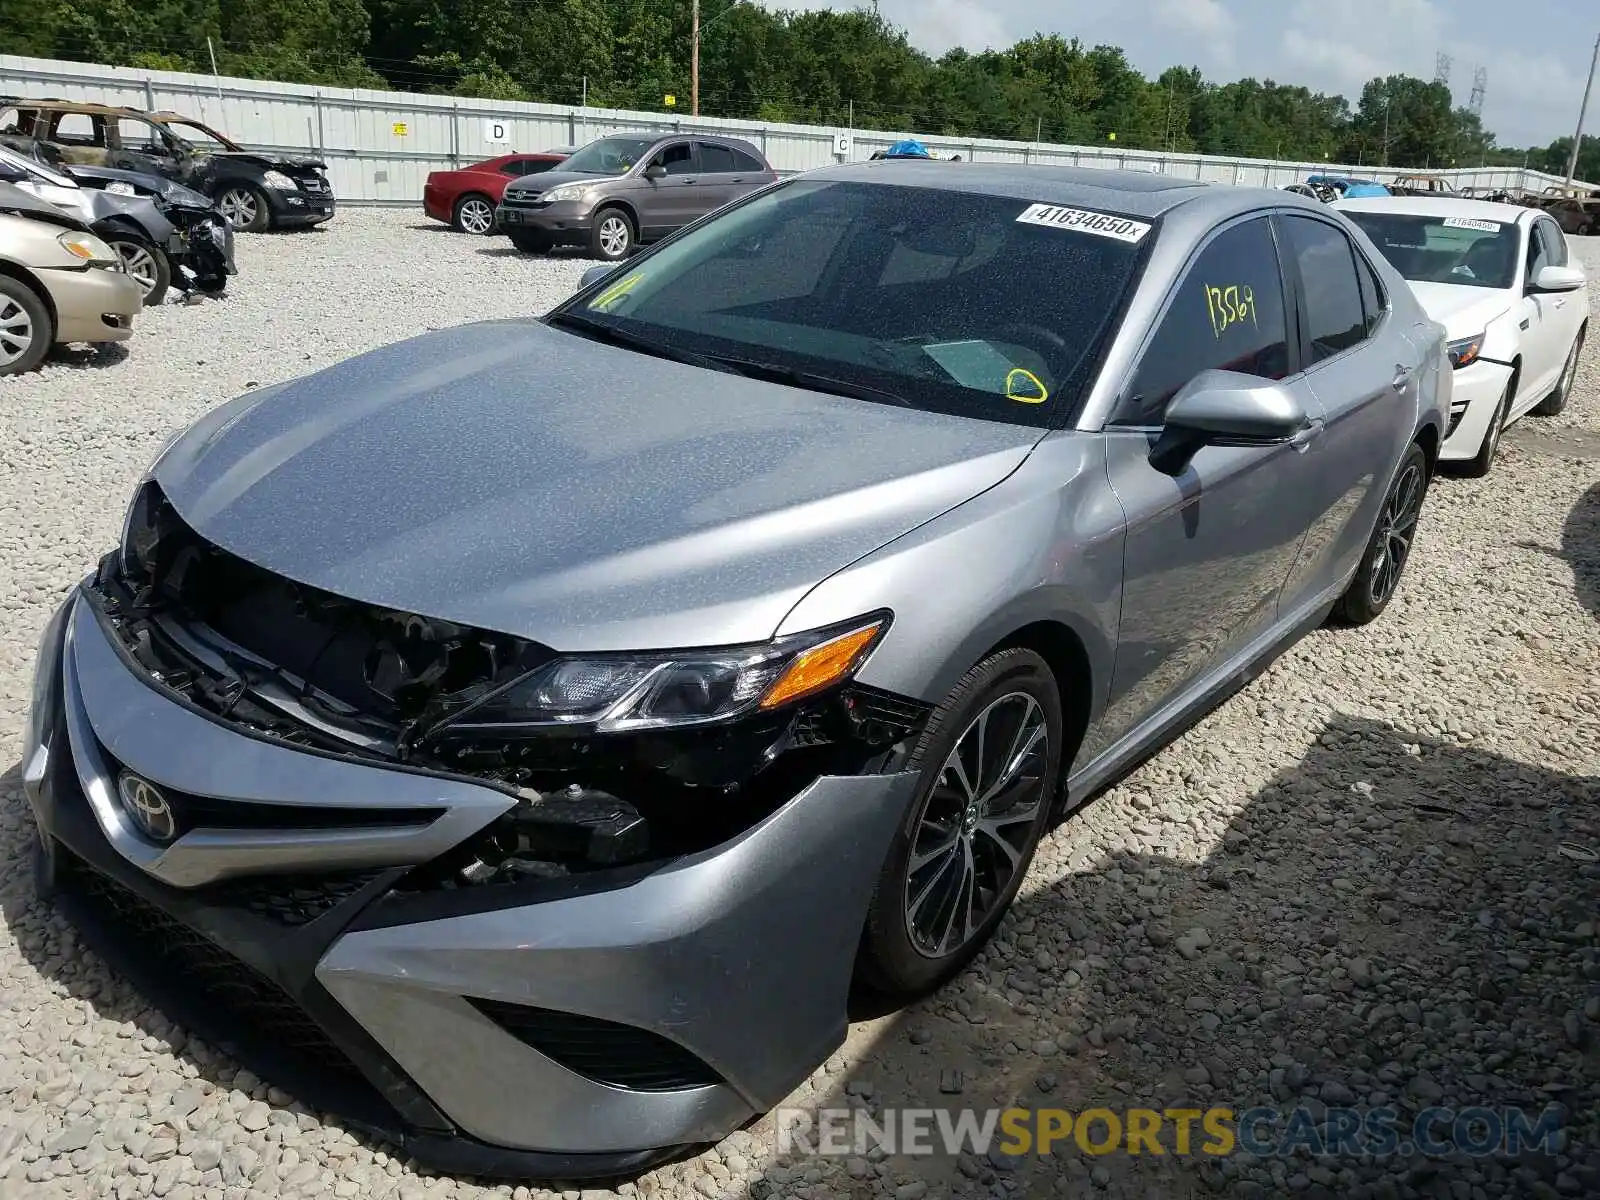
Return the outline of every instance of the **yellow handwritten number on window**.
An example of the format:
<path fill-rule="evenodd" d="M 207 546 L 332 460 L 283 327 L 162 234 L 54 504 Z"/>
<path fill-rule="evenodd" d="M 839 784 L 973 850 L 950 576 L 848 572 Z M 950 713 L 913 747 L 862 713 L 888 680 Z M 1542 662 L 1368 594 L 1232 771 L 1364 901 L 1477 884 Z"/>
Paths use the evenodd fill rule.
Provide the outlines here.
<path fill-rule="evenodd" d="M 1209 285 L 1205 285 L 1208 312 L 1215 337 L 1220 339 L 1224 332 L 1233 326 L 1247 322 L 1254 327 L 1258 326 L 1253 290 L 1249 285 L 1231 285 L 1225 288 Z"/>
<path fill-rule="evenodd" d="M 1006 397 L 1019 402 L 1033 404 L 1041 403 L 1048 398 L 1048 391 L 1040 379 L 1031 372 L 1023 368 L 1015 367 L 1009 371 L 1006 380 Z"/>

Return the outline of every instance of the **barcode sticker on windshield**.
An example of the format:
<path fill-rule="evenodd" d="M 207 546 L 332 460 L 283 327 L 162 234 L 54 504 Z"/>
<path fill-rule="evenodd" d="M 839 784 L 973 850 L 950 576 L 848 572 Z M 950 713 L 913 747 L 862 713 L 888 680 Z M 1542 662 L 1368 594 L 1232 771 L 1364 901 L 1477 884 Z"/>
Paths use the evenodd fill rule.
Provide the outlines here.
<path fill-rule="evenodd" d="M 1016 218 L 1017 222 L 1034 224 L 1084 232 L 1137 244 L 1149 231 L 1149 224 L 1107 214 L 1048 204 L 1032 204 Z"/>
<path fill-rule="evenodd" d="M 1490 232 L 1498 232 L 1501 228 L 1501 224 L 1493 221 L 1460 217 L 1451 217 L 1443 221 L 1443 227 L 1469 229 Z"/>

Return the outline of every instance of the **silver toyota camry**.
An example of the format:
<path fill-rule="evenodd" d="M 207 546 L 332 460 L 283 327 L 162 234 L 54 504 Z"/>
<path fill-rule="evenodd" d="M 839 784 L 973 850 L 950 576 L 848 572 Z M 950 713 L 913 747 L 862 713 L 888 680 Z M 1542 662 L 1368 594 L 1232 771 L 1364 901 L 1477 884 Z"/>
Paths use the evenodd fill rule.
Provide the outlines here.
<path fill-rule="evenodd" d="M 122 540 L 61 606 L 42 642 L 23 771 L 39 830 L 36 875 L 100 951 L 178 1019 L 288 1089 L 439 1168 L 529 1178 L 614 1177 L 727 1133 L 779 1101 L 841 1042 L 852 987 L 905 998 L 939 986 L 980 948 L 1004 916 L 1043 831 L 1328 617 L 1359 626 L 1390 604 L 1406 563 L 1450 406 L 1445 336 L 1359 230 L 1310 199 L 1135 173 L 884 161 L 815 171 L 765 188 L 585 283 L 549 315 L 440 330 L 218 406 L 165 449 L 131 499 Z"/>

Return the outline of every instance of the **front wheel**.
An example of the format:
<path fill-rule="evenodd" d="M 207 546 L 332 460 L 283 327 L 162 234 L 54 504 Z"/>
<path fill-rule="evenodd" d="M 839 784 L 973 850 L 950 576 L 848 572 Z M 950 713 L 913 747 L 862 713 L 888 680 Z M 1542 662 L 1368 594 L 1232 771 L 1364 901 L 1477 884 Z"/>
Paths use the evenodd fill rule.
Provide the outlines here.
<path fill-rule="evenodd" d="M 1530 411 L 1537 416 L 1555 416 L 1564 411 L 1574 386 L 1577 368 L 1585 337 L 1585 329 L 1580 329 L 1571 348 L 1555 389 Z"/>
<path fill-rule="evenodd" d="M 159 249 L 144 239 L 130 234 L 118 232 L 104 239 L 118 254 L 126 271 L 139 286 L 143 297 L 143 304 L 147 307 L 160 306 L 171 284 L 171 267 L 166 255 Z"/>
<path fill-rule="evenodd" d="M 1429 481 L 1427 457 L 1421 446 L 1414 442 L 1409 448 L 1385 498 L 1368 545 L 1354 578 L 1334 607 L 1334 616 L 1344 624 L 1363 625 L 1373 620 L 1384 611 L 1394 594 L 1412 547 Z"/>
<path fill-rule="evenodd" d="M 1477 455 L 1462 465 L 1461 473 L 1468 477 L 1480 478 L 1488 474 L 1494 460 L 1514 398 L 1517 382 L 1514 376 L 1508 383 L 1492 416 L 1490 424 L 1486 429 Z"/>
<path fill-rule="evenodd" d="M 591 236 L 591 249 L 594 256 L 605 261 L 619 261 L 632 253 L 636 240 L 636 233 L 626 213 L 617 208 L 606 208 L 595 215 Z"/>
<path fill-rule="evenodd" d="M 1056 681 L 1042 657 L 1019 647 L 991 655 L 969 671 L 932 715 L 906 766 L 922 772 L 917 791 L 881 869 L 866 923 L 857 963 L 859 981 L 883 995 L 904 999 L 932 990 L 967 963 L 993 933 L 1016 894 L 1053 808 L 1063 756 L 1063 717 Z"/>
<path fill-rule="evenodd" d="M 25 373 L 38 366 L 54 341 L 55 330 L 48 307 L 29 285 L 13 277 L 0 274 L 0 376 Z"/>
<path fill-rule="evenodd" d="M 219 192 L 216 198 L 217 208 L 234 229 L 247 232 L 265 232 L 270 223 L 270 210 L 264 192 L 250 184 L 230 184 Z"/>

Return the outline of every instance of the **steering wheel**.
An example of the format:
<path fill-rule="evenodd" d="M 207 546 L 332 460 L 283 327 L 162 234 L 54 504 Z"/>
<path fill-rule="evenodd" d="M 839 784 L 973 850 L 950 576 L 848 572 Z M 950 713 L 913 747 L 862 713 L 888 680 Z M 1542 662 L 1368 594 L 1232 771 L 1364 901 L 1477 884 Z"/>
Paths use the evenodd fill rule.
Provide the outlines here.
<path fill-rule="evenodd" d="M 1012 334 L 1027 335 L 1024 340 L 1035 345 L 1042 341 L 1052 348 L 1065 352 L 1068 348 L 1065 339 L 1054 331 L 1043 326 L 1028 322 L 1010 322 L 997 327 L 997 332 L 1004 334 Z"/>

